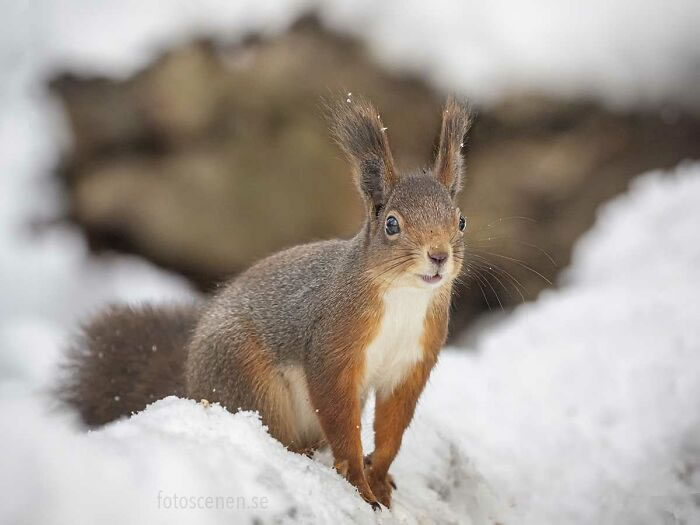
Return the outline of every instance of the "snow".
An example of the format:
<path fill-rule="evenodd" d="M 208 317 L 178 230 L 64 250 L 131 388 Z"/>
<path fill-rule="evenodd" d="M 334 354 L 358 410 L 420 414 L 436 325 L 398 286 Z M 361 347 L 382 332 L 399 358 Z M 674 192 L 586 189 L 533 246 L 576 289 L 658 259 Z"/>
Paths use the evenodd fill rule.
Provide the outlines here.
<path fill-rule="evenodd" d="M 227 523 L 245 521 L 319 523 L 696 523 L 700 522 L 700 324 L 697 319 L 700 257 L 700 163 L 682 165 L 669 175 L 654 173 L 639 179 L 628 193 L 603 208 L 595 226 L 579 243 L 560 290 L 549 292 L 479 334 L 468 350 L 446 349 L 433 375 L 392 471 L 399 485 L 393 510 L 375 514 L 331 468 L 328 454 L 312 459 L 287 452 L 267 434 L 254 413 L 230 414 L 218 407 L 170 397 L 156 402 L 143 412 L 90 433 L 82 431 L 72 416 L 54 411 L 43 392 L 56 376 L 55 363 L 75 323 L 108 301 L 184 301 L 195 295 L 184 281 L 138 259 L 124 256 L 90 257 L 82 237 L 68 224 L 35 231 L 30 223 L 56 216 L 62 202 L 46 177 L 68 144 L 61 111 L 39 86 L 50 73 L 62 67 L 122 77 L 140 68 L 163 47 L 206 31 L 236 39 L 249 28 L 278 32 L 312 1 L 171 2 L 60 0 L 50 2 L 5 2 L 0 37 L 0 270 L 0 523 Z M 612 104 L 673 101 L 683 103 L 699 92 L 687 87 L 697 80 L 699 2 L 541 2 L 538 8 L 499 1 L 483 5 L 389 0 L 370 9 L 367 1 L 322 4 L 323 18 L 333 25 L 363 35 L 381 59 L 392 65 L 421 70 L 437 83 L 469 91 L 478 100 L 489 100 L 505 90 L 538 87 L 555 93 L 592 95 Z M 371 449 L 371 411 L 363 419 L 363 441 Z"/>
<path fill-rule="evenodd" d="M 173 397 L 158 401 L 141 413 L 86 434 L 77 429 L 67 416 L 48 412 L 40 397 L 6 397 L 0 400 L 3 422 L 0 490 L 6 501 L 0 512 L 2 522 L 73 523 L 182 523 L 216 523 L 256 518 L 264 522 L 319 523 L 419 523 L 429 521 L 444 523 L 693 523 L 700 519 L 700 446 L 700 324 L 693 306 L 699 286 L 700 243 L 695 242 L 700 221 L 700 163 L 683 165 L 667 177 L 655 172 L 637 180 L 630 192 L 603 208 L 596 226 L 580 241 L 564 287 L 517 309 L 514 315 L 483 332 L 471 353 L 445 349 L 424 395 L 393 470 L 399 486 L 393 511 L 376 516 L 347 483 L 333 472 L 327 452 L 314 460 L 287 451 L 266 433 L 255 413 L 230 414 L 217 405 L 208 406 Z M 368 409 L 363 422 L 364 447 L 371 449 L 371 413 Z"/>
<path fill-rule="evenodd" d="M 512 90 L 534 90 L 549 93 L 598 98 L 613 106 L 625 106 L 642 103 L 682 102 L 697 106 L 700 96 L 688 88 L 698 82 L 697 64 L 700 53 L 700 35 L 696 29 L 700 20 L 700 4 L 694 0 L 669 2 L 657 0 L 575 1 L 547 0 L 520 2 L 501 0 L 486 2 L 460 2 L 452 0 L 392 0 L 378 3 L 367 0 L 349 3 L 338 0 L 324 3 L 326 19 L 334 26 L 366 38 L 377 55 L 387 63 L 421 72 L 446 89 L 462 88 L 476 101 L 489 102 Z"/>
<path fill-rule="evenodd" d="M 453 414 L 440 424 L 450 427 L 496 492 L 515 502 L 522 523 L 692 523 L 700 520 L 697 497 L 700 492 L 700 418 L 697 408 L 700 401 L 700 327 L 695 306 L 700 288 L 698 231 L 700 227 L 700 164 L 682 166 L 668 179 L 656 173 L 637 180 L 631 191 L 603 208 L 595 227 L 578 244 L 566 285 L 561 291 L 545 293 L 537 303 L 521 306 L 511 318 L 487 332 L 476 342 L 477 355 L 452 355 L 444 361 L 423 403 L 426 411 Z"/>

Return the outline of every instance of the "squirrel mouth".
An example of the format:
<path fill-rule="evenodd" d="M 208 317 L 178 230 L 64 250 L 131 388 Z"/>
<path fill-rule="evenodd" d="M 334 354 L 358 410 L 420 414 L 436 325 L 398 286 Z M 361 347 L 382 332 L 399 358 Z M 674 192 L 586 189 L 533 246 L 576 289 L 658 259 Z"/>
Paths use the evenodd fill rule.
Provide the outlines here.
<path fill-rule="evenodd" d="M 421 275 L 422 280 L 427 283 L 430 284 L 434 284 L 439 282 L 442 278 L 441 274 L 436 273 L 435 275 Z"/>

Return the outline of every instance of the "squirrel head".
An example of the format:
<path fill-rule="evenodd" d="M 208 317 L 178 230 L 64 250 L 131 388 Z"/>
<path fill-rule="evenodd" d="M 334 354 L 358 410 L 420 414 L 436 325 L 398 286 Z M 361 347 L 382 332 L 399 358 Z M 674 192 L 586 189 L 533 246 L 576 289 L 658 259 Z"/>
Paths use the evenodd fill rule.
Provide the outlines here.
<path fill-rule="evenodd" d="M 368 236 L 367 267 L 372 277 L 392 286 L 406 286 L 424 288 L 436 288 L 452 282 L 461 270 L 464 253 L 463 234 L 467 223 L 456 203 L 456 197 L 462 185 L 463 169 L 462 151 L 472 120 L 469 106 L 450 97 L 444 109 L 439 146 L 432 168 L 401 174 L 396 170 L 388 142 L 386 130 L 375 108 L 368 102 L 349 96 L 332 110 L 332 130 L 336 140 L 351 162 L 355 181 L 364 200 L 367 218 L 366 230 Z"/>

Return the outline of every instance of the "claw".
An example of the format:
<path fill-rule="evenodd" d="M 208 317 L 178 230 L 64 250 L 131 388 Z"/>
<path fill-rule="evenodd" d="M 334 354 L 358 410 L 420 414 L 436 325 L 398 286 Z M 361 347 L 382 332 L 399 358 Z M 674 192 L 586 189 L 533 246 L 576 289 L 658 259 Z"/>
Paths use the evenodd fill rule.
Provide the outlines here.
<path fill-rule="evenodd" d="M 388 473 L 386 475 L 386 480 L 393 489 L 397 489 L 397 485 L 392 475 Z"/>
<path fill-rule="evenodd" d="M 341 460 L 343 461 L 336 462 L 334 466 L 336 470 L 342 477 L 347 478 L 348 468 L 348 461 L 346 460 Z"/>
<path fill-rule="evenodd" d="M 381 505 L 376 501 L 371 501 L 373 502 L 369 502 L 374 512 L 379 511 L 381 512 Z"/>

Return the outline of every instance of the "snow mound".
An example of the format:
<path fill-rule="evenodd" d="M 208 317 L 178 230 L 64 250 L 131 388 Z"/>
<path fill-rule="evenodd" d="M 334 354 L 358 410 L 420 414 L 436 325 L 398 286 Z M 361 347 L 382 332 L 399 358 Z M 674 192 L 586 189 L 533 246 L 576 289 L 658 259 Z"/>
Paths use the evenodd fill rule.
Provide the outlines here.
<path fill-rule="evenodd" d="M 562 290 L 545 292 L 537 302 L 520 307 L 510 319 L 488 332 L 476 343 L 478 354 L 446 354 L 433 378 L 422 408 L 430 414 L 442 414 L 441 425 L 460 437 L 459 443 L 500 496 L 513 503 L 518 523 L 700 523 L 700 326 L 696 304 L 700 285 L 700 206 L 700 163 L 680 166 L 675 174 L 663 177 L 658 172 L 638 179 L 629 192 L 604 207 L 594 228 L 578 243 L 567 284 Z"/>
<path fill-rule="evenodd" d="M 375 514 L 351 486 L 334 472 L 330 454 L 317 454 L 316 460 L 290 452 L 267 434 L 256 413 L 242 412 L 231 414 L 218 405 L 204 406 L 193 401 L 170 397 L 152 404 L 145 411 L 88 434 L 74 432 L 61 418 L 42 416 L 34 403 L 0 403 L 6 430 L 2 440 L 4 453 L 0 490 L 7 502 L 0 513 L 3 523 L 191 523 L 271 522 L 308 523 L 375 523 Z M 402 487 L 392 513 L 385 510 L 380 519 L 383 523 L 457 522 L 470 505 L 481 523 L 487 519 L 486 513 L 497 501 L 454 442 L 420 422 L 414 431 L 421 434 L 420 446 L 406 447 L 404 467 L 395 469 Z M 425 472 L 416 472 L 413 462 L 431 466 Z"/>
<path fill-rule="evenodd" d="M 579 244 L 565 288 L 547 293 L 480 336 L 474 353 L 445 350 L 424 395 L 392 471 L 399 485 L 393 510 L 374 514 L 350 485 L 332 470 L 328 452 L 312 459 L 289 452 L 268 435 L 255 413 L 228 413 L 220 407 L 173 398 L 157 401 L 141 413 L 86 434 L 76 429 L 67 417 L 45 412 L 38 397 L 0 400 L 2 419 L 0 489 L 5 501 L 0 511 L 2 523 L 225 523 L 255 520 L 267 523 L 589 523 L 691 523 L 700 521 L 700 411 L 700 324 L 692 307 L 700 290 L 698 230 L 700 219 L 700 164 L 687 164 L 669 175 L 655 173 L 639 179 L 628 193 L 604 208 L 595 227 Z M 372 450 L 370 406 L 362 423 L 365 450 Z"/>

